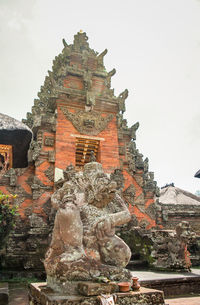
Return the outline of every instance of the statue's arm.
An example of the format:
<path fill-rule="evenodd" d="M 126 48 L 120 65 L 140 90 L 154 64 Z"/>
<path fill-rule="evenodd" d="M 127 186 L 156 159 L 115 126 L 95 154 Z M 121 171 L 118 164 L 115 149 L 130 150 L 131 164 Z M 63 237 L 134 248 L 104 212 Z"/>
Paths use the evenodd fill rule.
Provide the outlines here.
<path fill-rule="evenodd" d="M 116 199 L 118 207 L 122 210 L 120 212 L 114 213 L 109 215 L 111 219 L 112 225 L 114 226 L 118 226 L 126 223 L 130 221 L 131 220 L 131 216 L 129 211 L 123 199 L 117 194 L 116 195 Z"/>
<path fill-rule="evenodd" d="M 130 221 L 131 220 L 131 216 L 129 211 L 121 197 L 118 195 L 116 195 L 117 205 L 118 203 L 118 209 L 120 206 L 120 212 L 108 214 L 107 217 L 104 217 L 98 220 L 98 222 L 96 226 L 96 232 L 98 240 L 103 241 L 109 237 L 112 236 L 114 236 L 115 232 L 115 227 L 126 223 Z"/>

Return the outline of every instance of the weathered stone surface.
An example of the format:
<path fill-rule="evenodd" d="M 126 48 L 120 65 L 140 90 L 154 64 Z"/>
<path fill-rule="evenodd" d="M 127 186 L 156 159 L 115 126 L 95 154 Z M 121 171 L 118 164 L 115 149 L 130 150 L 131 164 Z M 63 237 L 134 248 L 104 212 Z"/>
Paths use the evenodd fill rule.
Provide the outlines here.
<path fill-rule="evenodd" d="M 47 146 L 54 146 L 55 139 L 53 138 L 55 137 L 45 137 L 44 144 Z"/>
<path fill-rule="evenodd" d="M 124 190 L 123 195 L 126 201 L 133 205 L 135 204 L 134 198 L 135 196 L 135 189 L 133 184 L 130 185 Z"/>
<path fill-rule="evenodd" d="M 36 283 L 34 284 L 30 284 L 29 289 L 29 304 L 32 305 L 61 305 L 59 304 L 66 305 L 99 305 L 99 300 L 98 296 L 92 296 L 88 297 L 85 296 L 65 295 L 54 292 L 50 289 L 46 288 L 46 283 Z M 145 305 L 163 305 L 165 304 L 164 300 L 164 296 L 162 291 L 141 287 L 139 291 L 132 291 L 125 293 L 115 293 L 116 299 L 116 304 L 123 305 L 136 305 L 140 304 Z"/>
<path fill-rule="evenodd" d="M 93 111 L 92 112 L 78 111 L 75 114 L 68 111 L 66 107 L 61 107 L 62 110 L 67 119 L 71 121 L 74 126 L 81 134 L 98 135 L 101 131 L 105 129 L 108 123 L 113 119 L 113 115 L 111 114 L 106 117 L 103 117 L 100 113 Z"/>
<path fill-rule="evenodd" d="M 191 263 L 190 258 L 190 254 L 187 249 L 187 245 L 192 237 L 189 224 L 186 222 L 182 222 L 176 226 L 176 231 L 172 230 L 156 230 L 152 231 L 153 250 L 151 254 L 154 259 L 153 266 L 159 269 L 173 270 L 171 269 L 178 270 L 183 270 L 190 271 Z"/>
<path fill-rule="evenodd" d="M 129 247 L 118 237 L 115 234 L 115 227 L 124 224 L 130 220 L 130 214 L 124 202 L 116 192 L 117 183 L 111 180 L 103 171 L 100 163 L 92 162 L 85 165 L 83 173 L 77 173 L 59 189 L 52 195 L 52 204 L 57 210 L 51 244 L 46 256 L 45 263 L 45 268 L 49 278 L 48 285 L 55 288 L 56 286 L 62 290 L 65 281 L 73 281 L 92 280 L 96 281 L 100 277 L 106 277 L 111 280 L 128 280 L 130 277 L 129 271 L 123 269 L 129 261 L 131 254 Z M 111 210 L 114 205 L 109 205 L 112 201 L 116 201 L 116 206 L 120 207 L 120 211 L 116 212 Z"/>
<path fill-rule="evenodd" d="M 82 282 L 78 284 L 78 290 L 81 295 L 90 296 L 95 296 L 103 294 L 108 294 L 116 292 L 118 287 L 116 283 L 102 283 L 86 282 Z"/>

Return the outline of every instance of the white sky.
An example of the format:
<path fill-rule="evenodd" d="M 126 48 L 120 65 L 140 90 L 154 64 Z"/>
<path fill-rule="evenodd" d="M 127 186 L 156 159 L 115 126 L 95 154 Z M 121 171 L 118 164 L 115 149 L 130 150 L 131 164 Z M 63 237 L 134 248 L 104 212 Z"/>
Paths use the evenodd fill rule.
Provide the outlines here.
<path fill-rule="evenodd" d="M 126 116 L 129 126 L 139 121 L 141 126 L 137 132 L 137 146 L 144 156 L 149 158 L 150 170 L 155 172 L 155 178 L 160 186 L 173 182 L 178 187 L 193 192 L 200 189 L 200 179 L 194 178 L 195 172 L 200 169 L 199 154 L 200 140 L 200 0 L 194 0 L 86 0 L 82 1 L 64 0 L 0 0 L 0 98 L 1 112 L 20 120 L 26 117 L 26 113 L 30 110 L 47 73 L 51 68 L 54 57 L 60 53 L 63 47 L 61 38 L 65 38 L 67 43 L 72 43 L 74 35 L 81 29 L 85 31 L 89 38 L 90 47 L 101 53 L 106 47 L 109 51 L 105 58 L 105 64 L 108 71 L 116 67 L 117 73 L 112 79 L 112 85 L 117 95 L 127 88 L 129 93 Z"/>

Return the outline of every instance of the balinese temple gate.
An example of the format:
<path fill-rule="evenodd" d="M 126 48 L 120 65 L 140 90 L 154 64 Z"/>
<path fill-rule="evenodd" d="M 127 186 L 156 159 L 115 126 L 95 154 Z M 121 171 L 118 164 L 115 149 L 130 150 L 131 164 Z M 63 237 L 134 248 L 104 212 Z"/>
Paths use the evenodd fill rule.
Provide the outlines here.
<path fill-rule="evenodd" d="M 104 63 L 104 57 L 107 52 L 106 48 L 100 55 L 89 47 L 87 33 L 80 32 L 75 35 L 73 44 L 68 45 L 63 38 L 64 47 L 61 54 L 55 57 L 52 69 L 46 77 L 31 112 L 27 114 L 27 119 L 22 121 L 33 131 L 33 136 L 28 153 L 28 166 L 23 168 L 15 168 L 6 172 L 0 182 L 0 189 L 5 193 L 17 194 L 16 202 L 19 206 L 20 217 L 2 258 L 2 264 L 7 268 L 16 268 L 30 270 L 42 270 L 44 254 L 50 242 L 54 216 L 50 201 L 51 196 L 64 177 L 66 168 L 73 165 L 77 171 L 82 171 L 85 164 L 89 162 L 91 155 L 102 165 L 104 172 L 110 174 L 112 179 L 116 181 L 118 190 L 123 192 L 123 197 L 130 211 L 133 225 L 149 229 L 159 224 L 161 220 L 156 219 L 155 201 L 159 191 L 154 180 L 154 174 L 148 170 L 148 158 L 144 159 L 136 147 L 136 132 L 139 126 L 138 122 L 129 128 L 123 116 L 125 109 L 125 101 L 128 96 L 127 88 L 118 96 L 114 96 L 114 91 L 111 87 L 111 77 L 116 73 L 115 69 L 107 73 Z"/>

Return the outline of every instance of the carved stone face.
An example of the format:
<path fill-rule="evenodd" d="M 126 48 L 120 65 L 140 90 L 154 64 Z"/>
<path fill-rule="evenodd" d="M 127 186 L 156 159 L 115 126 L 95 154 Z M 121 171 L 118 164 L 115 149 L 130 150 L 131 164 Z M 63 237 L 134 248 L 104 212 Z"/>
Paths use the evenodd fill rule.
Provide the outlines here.
<path fill-rule="evenodd" d="M 67 204 L 72 203 L 74 204 L 76 201 L 76 197 L 74 193 L 74 189 L 72 188 L 70 184 L 69 185 L 65 185 L 65 186 L 62 198 L 61 208 L 65 208 Z"/>
<path fill-rule="evenodd" d="M 94 120 L 90 120 L 88 119 L 83 121 L 84 126 L 88 127 L 89 128 L 93 128 L 95 125 L 95 121 Z"/>
<path fill-rule="evenodd" d="M 91 186 L 90 184 L 86 190 L 86 196 L 89 204 L 91 204 L 99 208 L 103 208 L 104 207 L 110 202 L 114 199 L 115 194 L 117 185 L 115 181 L 111 181 L 105 174 L 97 174 L 93 182 Z"/>
<path fill-rule="evenodd" d="M 62 202 L 65 203 L 70 202 L 74 202 L 75 200 L 75 195 L 73 194 L 65 194 L 63 197 Z"/>
<path fill-rule="evenodd" d="M 187 242 L 188 238 L 189 239 L 191 235 L 191 229 L 189 223 L 187 221 L 183 221 L 176 226 L 176 230 L 177 236 L 178 236 L 183 240 Z"/>

